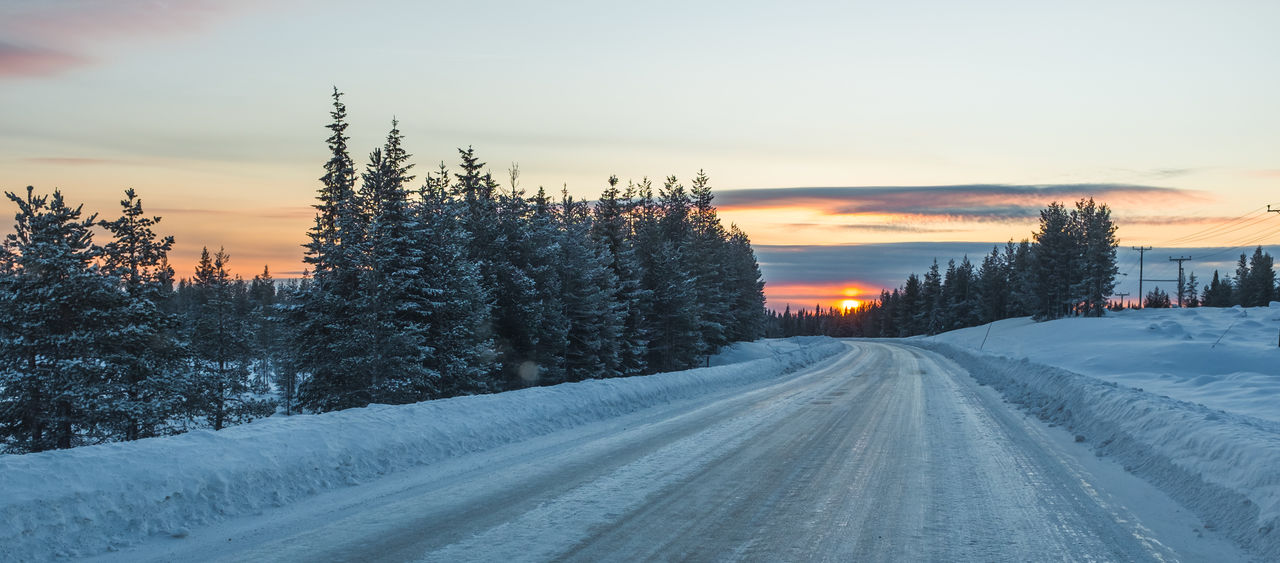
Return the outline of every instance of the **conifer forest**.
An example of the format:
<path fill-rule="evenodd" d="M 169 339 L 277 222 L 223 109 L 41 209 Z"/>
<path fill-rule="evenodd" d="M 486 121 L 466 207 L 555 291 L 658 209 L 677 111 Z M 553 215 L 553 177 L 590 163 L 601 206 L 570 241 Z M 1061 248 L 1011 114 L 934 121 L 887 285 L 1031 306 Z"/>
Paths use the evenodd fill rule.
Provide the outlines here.
<path fill-rule="evenodd" d="M 347 144 L 347 110 L 335 88 L 327 144 L 329 151 L 305 248 L 306 276 L 297 280 L 275 280 L 267 269 L 247 280 L 229 270 L 234 250 L 205 248 L 193 272 L 183 275 L 167 262 L 175 239 L 163 235 L 162 219 L 146 215 L 139 193 L 126 189 L 118 219 L 102 219 L 65 200 L 61 192 L 6 194 L 17 209 L 15 227 L 0 249 L 0 450 L 24 453 L 173 434 L 199 428 L 216 430 L 268 416 L 394 404 L 599 378 L 647 374 L 696 367 L 729 342 L 758 339 L 766 331 L 763 280 L 746 233 L 718 219 L 708 176 L 700 172 L 686 186 L 673 176 L 656 186 L 648 178 L 623 185 L 613 176 L 595 203 L 541 189 L 529 194 L 519 187 L 519 169 L 513 165 L 504 184 L 496 180 L 472 148 L 461 149 L 456 169 L 441 164 L 418 179 L 395 121 L 385 139 L 358 168 Z"/>

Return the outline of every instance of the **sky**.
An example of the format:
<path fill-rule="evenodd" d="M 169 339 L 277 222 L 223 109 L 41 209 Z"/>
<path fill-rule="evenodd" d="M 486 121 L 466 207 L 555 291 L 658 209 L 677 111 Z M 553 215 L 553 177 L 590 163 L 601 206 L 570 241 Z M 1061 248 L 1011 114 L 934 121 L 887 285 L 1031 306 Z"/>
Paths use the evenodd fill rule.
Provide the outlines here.
<path fill-rule="evenodd" d="M 268 264 L 277 277 L 297 276 L 325 154 L 330 90 L 345 91 L 355 155 L 360 162 L 398 118 L 419 171 L 457 162 L 457 147 L 473 146 L 498 177 L 518 162 L 522 185 L 595 198 L 611 173 L 630 181 L 709 173 L 723 219 L 743 227 L 757 247 L 772 306 L 833 304 L 900 284 L 907 274 L 966 254 L 977 263 L 993 244 L 1031 236 L 1039 207 L 1092 196 L 1109 205 L 1120 228 L 1122 274 L 1137 260 L 1130 246 L 1153 246 L 1144 265 L 1147 278 L 1177 277 L 1170 256 L 1193 256 L 1186 266 L 1204 278 L 1252 245 L 1280 245 L 1280 202 L 1279 1 L 1149 1 L 645 2 L 371 1 L 356 3 L 290 0 L 5 0 L 0 11 L 0 190 L 59 189 L 72 201 L 112 218 L 125 187 L 136 188 L 148 211 L 164 217 L 159 230 L 178 238 L 172 261 L 187 276 L 202 246 L 227 248 L 233 269 L 248 277 Z M 1136 292 L 1136 272 L 1117 290 Z"/>

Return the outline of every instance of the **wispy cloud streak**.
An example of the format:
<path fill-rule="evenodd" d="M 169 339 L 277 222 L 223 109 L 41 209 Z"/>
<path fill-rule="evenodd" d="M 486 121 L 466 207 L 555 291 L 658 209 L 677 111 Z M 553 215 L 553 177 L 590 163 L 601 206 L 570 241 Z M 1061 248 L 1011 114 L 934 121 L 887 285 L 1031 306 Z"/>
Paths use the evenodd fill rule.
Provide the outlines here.
<path fill-rule="evenodd" d="M 99 62 L 98 58 L 84 54 L 100 47 L 103 40 L 185 35 L 200 29 L 241 9 L 260 4 L 237 0 L 174 0 L 163 2 L 151 0 L 40 0 L 9 0 L 0 4 L 0 37 L 6 38 L 0 45 L 0 77 L 44 76 Z"/>
<path fill-rule="evenodd" d="M 891 187 L 816 187 L 728 190 L 717 193 L 717 204 L 722 209 L 735 210 L 806 207 L 827 215 L 855 216 L 860 215 L 884 215 L 935 220 L 1002 222 L 1027 220 L 1038 216 L 1038 211 L 1051 201 L 1070 201 L 1085 197 L 1093 197 L 1112 205 L 1180 201 L 1188 202 L 1205 199 L 1199 192 L 1172 188 L 1119 184 L 1009 185 L 997 184 L 973 184 L 969 185 Z"/>

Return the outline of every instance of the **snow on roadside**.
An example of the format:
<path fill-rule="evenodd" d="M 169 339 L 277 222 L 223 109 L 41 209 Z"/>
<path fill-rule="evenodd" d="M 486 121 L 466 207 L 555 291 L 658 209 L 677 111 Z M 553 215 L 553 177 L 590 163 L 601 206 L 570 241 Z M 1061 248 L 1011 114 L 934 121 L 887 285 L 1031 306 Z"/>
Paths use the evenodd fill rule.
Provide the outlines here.
<path fill-rule="evenodd" d="M 988 325 L 952 331 L 928 339 L 963 348 L 980 349 L 986 354 L 1037 362 L 1225 411 L 1280 422 L 1280 349 L 1277 345 L 1280 334 L 1280 302 L 1269 307 L 1126 310 L 1099 318 L 1069 318 L 1036 324 L 1027 318 L 1008 319 Z"/>
<path fill-rule="evenodd" d="M 980 352 L 985 325 L 910 342 L 950 357 L 981 383 L 995 387 L 1009 400 L 1045 420 L 1068 428 L 1101 455 L 1112 457 L 1201 516 L 1207 527 L 1216 528 L 1266 560 L 1280 560 L 1280 421 L 1280 355 L 1274 351 L 1279 305 L 1270 308 L 1213 310 L 1137 311 L 1096 319 L 1067 319 L 1042 323 L 1013 319 L 996 323 Z M 1215 348 L 1207 335 L 1219 337 L 1234 320 L 1236 325 Z M 1238 327 L 1242 319 L 1255 319 L 1258 326 Z M 1266 335 L 1270 347 L 1259 341 Z"/>
<path fill-rule="evenodd" d="M 0 561 L 19 561 L 91 554 L 123 546 L 154 534 L 186 535 L 188 527 L 284 505 L 326 490 L 365 482 L 387 474 L 675 401 L 774 378 L 836 355 L 849 347 L 829 339 L 767 341 L 746 347 L 763 357 L 733 364 L 656 375 L 589 381 L 486 395 L 459 397 L 402 406 L 380 405 L 312 416 L 276 417 L 218 432 L 198 431 L 183 435 L 25 455 L 0 456 Z"/>

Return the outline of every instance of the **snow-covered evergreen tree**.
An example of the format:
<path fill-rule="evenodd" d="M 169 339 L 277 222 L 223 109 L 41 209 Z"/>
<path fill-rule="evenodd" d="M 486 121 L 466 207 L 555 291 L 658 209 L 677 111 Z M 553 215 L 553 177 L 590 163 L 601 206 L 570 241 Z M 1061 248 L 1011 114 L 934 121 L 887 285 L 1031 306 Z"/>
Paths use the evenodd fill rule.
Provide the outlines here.
<path fill-rule="evenodd" d="M 1109 206 L 1096 204 L 1092 198 L 1078 201 L 1072 219 L 1075 224 L 1073 231 L 1077 239 L 1076 245 L 1079 255 L 1077 270 L 1071 277 L 1075 280 L 1072 286 L 1072 302 L 1078 313 L 1084 316 L 1100 316 L 1104 314 L 1108 301 L 1115 289 L 1115 277 L 1118 273 L 1116 258 L 1117 239 L 1115 235 L 1117 228 L 1110 219 Z"/>
<path fill-rule="evenodd" d="M 230 258 L 222 249 L 213 256 L 204 248 L 189 287 L 192 294 L 187 318 L 192 371 L 189 386 L 188 406 L 194 415 L 203 417 L 213 430 L 267 416 L 274 410 L 273 402 L 250 396 L 249 369 L 252 354 L 252 342 L 246 313 L 248 308 L 248 287 L 242 280 L 232 280 L 227 268 Z"/>
<path fill-rule="evenodd" d="M 621 339 L 625 322 L 623 305 L 615 300 L 618 293 L 618 279 L 612 268 L 613 258 L 604 244 L 598 239 L 591 236 L 591 214 L 586 202 L 576 201 L 565 192 L 562 196 L 559 211 L 560 233 L 560 287 L 567 324 L 564 375 L 565 381 L 577 381 L 588 378 L 611 377 L 620 374 L 622 369 Z"/>
<path fill-rule="evenodd" d="M 429 299 L 425 303 L 426 330 L 423 336 L 431 348 L 425 367 L 439 374 L 439 397 L 486 392 L 496 389 L 489 377 L 496 370 L 493 343 L 489 338 L 490 308 L 488 295 L 481 283 L 481 273 L 476 262 L 470 259 L 467 246 L 468 236 L 460 219 L 464 211 L 463 203 L 449 198 L 449 174 L 442 163 L 439 172 L 429 176 L 412 208 L 416 226 L 416 243 L 423 259 L 416 291 Z"/>
<path fill-rule="evenodd" d="M 332 132 L 327 141 L 331 156 L 325 166 L 317 199 L 315 224 L 310 231 L 304 260 L 312 269 L 312 279 L 299 311 L 299 324 L 295 344 L 299 352 L 300 367 L 309 374 L 299 392 L 302 404 L 318 412 L 367 405 L 371 400 L 371 384 L 365 352 L 371 348 L 370 335 L 364 328 L 369 325 L 361 309 L 364 226 L 361 222 L 363 212 L 354 187 L 355 171 L 346 144 L 346 109 L 336 88 L 333 94 L 332 122 L 326 127 Z"/>
<path fill-rule="evenodd" d="M 622 319 L 617 345 L 618 364 L 616 368 L 618 375 L 637 375 L 646 372 L 648 339 L 645 322 L 652 299 L 652 292 L 642 286 L 643 276 L 633 243 L 634 239 L 630 221 L 633 206 L 632 195 L 635 187 L 630 184 L 625 194 L 619 193 L 617 176 L 611 176 L 606 189 L 593 210 L 592 234 L 608 255 L 609 265 L 617 282 L 611 298 Z"/>
<path fill-rule="evenodd" d="M 414 402 L 440 396 L 440 374 L 429 367 L 427 359 L 433 352 L 427 335 L 431 302 L 439 297 L 421 276 L 428 258 L 418 240 L 420 232 L 416 216 L 411 212 L 407 185 L 414 177 L 408 173 L 411 167 L 397 123 L 394 119 L 384 147 L 374 150 L 362 179 L 362 202 L 369 221 L 365 242 L 361 302 L 361 318 L 369 324 L 362 329 L 369 335 L 369 348 L 362 351 L 362 364 L 369 375 L 369 395 L 372 402 L 396 404 Z"/>
<path fill-rule="evenodd" d="M 182 352 L 177 336 L 178 319 L 162 308 L 163 302 L 172 290 L 173 271 L 166 260 L 174 242 L 173 236 L 160 237 L 152 230 L 161 218 L 146 216 L 134 189 L 127 189 L 121 204 L 124 214 L 114 221 L 102 221 L 98 224 L 112 234 L 112 240 L 104 246 L 102 254 L 103 271 L 118 281 L 127 303 L 114 314 L 118 332 L 104 359 L 112 368 L 113 376 L 101 400 L 108 408 L 106 424 L 111 435 L 127 441 L 171 432 L 168 424 L 182 409 L 180 361 Z"/>
<path fill-rule="evenodd" d="M 102 252 L 92 239 L 96 216 L 81 219 L 81 207 L 70 208 L 59 191 L 38 197 L 29 185 L 24 198 L 9 191 L 5 195 L 19 207 L 13 233 L 6 236 L 0 258 L 0 382 L 0 436 L 9 451 L 22 453 L 72 447 L 82 442 L 104 440 L 99 426 L 120 409 L 103 407 L 99 398 L 111 394 L 115 385 L 113 369 L 104 361 L 108 348 L 125 336 L 118 314 L 126 305 L 127 295 L 118 289 L 116 280 L 101 273 L 95 264 Z"/>

